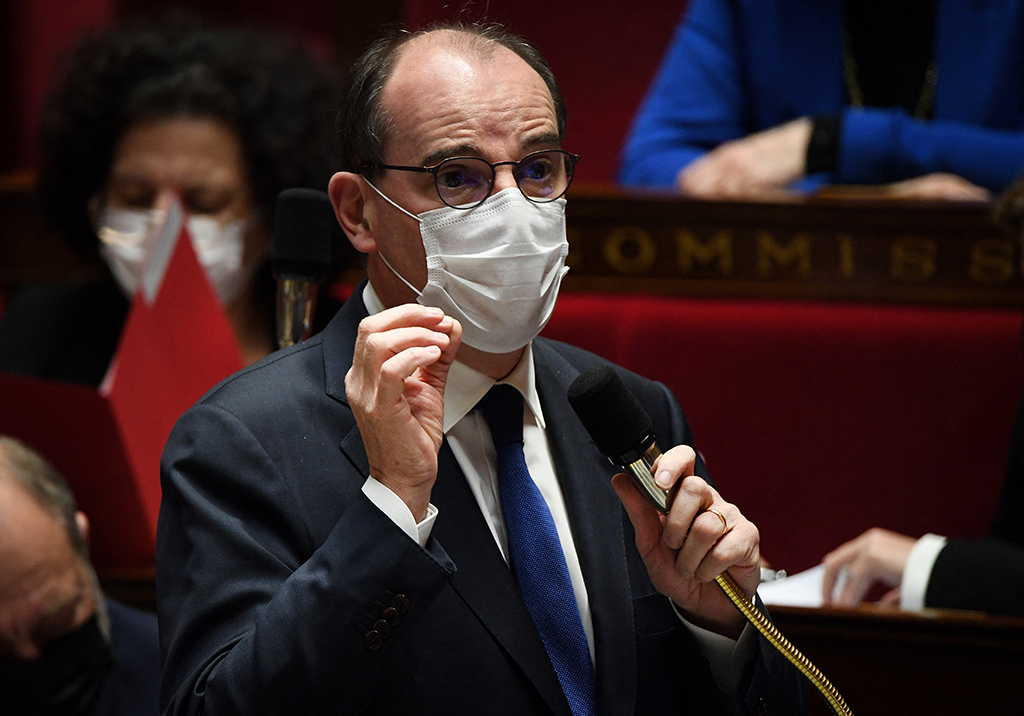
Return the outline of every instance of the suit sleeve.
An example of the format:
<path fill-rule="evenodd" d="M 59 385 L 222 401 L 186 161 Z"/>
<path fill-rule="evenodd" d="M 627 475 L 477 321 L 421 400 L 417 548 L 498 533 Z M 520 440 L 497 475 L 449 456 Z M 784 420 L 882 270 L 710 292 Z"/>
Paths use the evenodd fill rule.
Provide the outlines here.
<path fill-rule="evenodd" d="M 993 523 L 990 537 L 986 540 L 950 540 L 939 554 L 933 567 L 925 595 L 925 604 L 930 607 L 978 610 L 996 614 L 1024 616 L 1024 395 L 1017 411 L 1004 485 Z"/>
<path fill-rule="evenodd" d="M 741 137 L 746 133 L 743 120 L 746 100 L 740 77 L 733 3 L 704 0 L 692 0 L 686 16 L 678 27 L 661 66 L 635 119 L 621 157 L 620 183 L 629 186 L 672 187 L 679 171 L 707 151 L 725 141 Z"/>
<path fill-rule="evenodd" d="M 984 540 L 950 540 L 940 553 L 935 563 L 925 596 L 925 604 L 930 607 L 982 611 L 994 614 L 1024 616 L 1024 551 L 1019 546 L 994 539 Z"/>
<path fill-rule="evenodd" d="M 372 689 L 382 682 L 387 648 L 369 651 L 363 637 L 395 594 L 404 594 L 410 602 L 403 621 L 412 623 L 443 586 L 454 567 L 433 540 L 425 551 L 389 520 L 358 489 L 362 479 L 339 480 L 336 506 L 317 506 L 339 515 L 325 538 L 305 518 L 301 500 L 282 477 L 282 468 L 248 426 L 222 407 L 203 402 L 186 413 L 173 430 L 162 460 L 163 497 L 157 534 L 157 591 L 164 673 L 161 691 L 161 713 L 180 715 L 340 713 L 356 710 L 370 699 Z"/>

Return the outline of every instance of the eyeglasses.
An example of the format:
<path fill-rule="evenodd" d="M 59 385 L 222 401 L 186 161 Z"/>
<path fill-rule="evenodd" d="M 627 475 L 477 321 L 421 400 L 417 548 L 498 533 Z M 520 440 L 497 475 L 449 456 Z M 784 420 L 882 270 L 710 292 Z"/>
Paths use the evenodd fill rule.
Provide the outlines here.
<path fill-rule="evenodd" d="M 450 207 L 468 210 L 480 205 L 492 194 L 497 166 L 512 165 L 514 177 L 518 187 L 527 199 L 536 203 L 545 203 L 553 201 L 564 195 L 569 188 L 579 156 L 562 150 L 547 150 L 532 153 L 518 161 L 507 161 L 492 163 L 477 157 L 452 157 L 432 166 L 420 167 L 370 163 L 362 165 L 360 171 L 371 168 L 427 173 L 433 174 L 436 190 L 442 201 Z"/>

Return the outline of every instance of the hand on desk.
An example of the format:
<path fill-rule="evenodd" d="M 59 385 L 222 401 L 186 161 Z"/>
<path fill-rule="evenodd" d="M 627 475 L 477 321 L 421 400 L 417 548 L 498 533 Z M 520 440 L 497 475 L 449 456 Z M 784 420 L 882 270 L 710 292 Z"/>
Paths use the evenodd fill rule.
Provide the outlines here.
<path fill-rule="evenodd" d="M 683 194 L 697 198 L 717 200 L 722 199 L 771 200 L 793 195 L 787 186 L 805 175 L 807 149 L 813 126 L 809 117 L 801 117 L 769 129 L 720 144 L 681 170 L 677 176 L 676 186 Z M 877 186 L 878 194 L 887 198 L 953 201 L 989 201 L 992 197 L 988 190 L 952 173 L 934 172 L 910 179 Z"/>
<path fill-rule="evenodd" d="M 764 131 L 724 143 L 689 164 L 677 176 L 677 188 L 684 194 L 698 198 L 715 199 L 756 199 L 763 200 L 790 194 L 785 187 L 804 175 L 807 149 L 812 127 L 811 119 L 802 117 Z"/>
<path fill-rule="evenodd" d="M 848 607 L 860 604 L 871 587 L 878 581 L 892 588 L 880 601 L 884 603 L 897 603 L 899 599 L 899 588 L 906 565 L 916 540 L 912 538 L 879 528 L 872 528 L 853 540 L 847 542 L 826 555 L 822 561 L 825 571 L 822 588 L 824 604 Z M 835 599 L 833 595 L 839 575 L 845 570 L 846 580 Z"/>
<path fill-rule="evenodd" d="M 437 470 L 437 457 L 443 437 L 443 396 L 448 372 L 461 342 L 461 324 L 438 309 L 411 304 L 403 304 L 367 318 L 360 323 L 352 365 L 345 379 L 346 394 L 365 445 L 371 475 L 404 500 L 418 522 L 425 516 Z"/>
<path fill-rule="evenodd" d="M 637 545 L 655 587 L 672 600 L 692 624 L 737 639 L 745 624 L 745 619 L 714 581 L 715 577 L 727 570 L 748 597 L 753 597 L 760 579 L 759 535 L 756 527 L 744 517 L 737 507 L 723 500 L 716 490 L 694 473 L 696 455 L 689 446 L 678 446 L 668 451 L 655 462 L 654 470 L 659 486 L 666 489 L 681 481 L 669 513 L 664 516 L 651 505 L 627 475 L 622 472 L 613 478 L 613 484 L 635 528 Z M 708 509 L 714 509 L 724 516 L 726 524 L 714 513 Z"/>
<path fill-rule="evenodd" d="M 891 198 L 929 200 L 966 201 L 988 201 L 992 198 L 989 190 L 976 185 L 957 175 L 937 172 L 906 180 L 885 185 L 881 188 L 883 196 Z"/>

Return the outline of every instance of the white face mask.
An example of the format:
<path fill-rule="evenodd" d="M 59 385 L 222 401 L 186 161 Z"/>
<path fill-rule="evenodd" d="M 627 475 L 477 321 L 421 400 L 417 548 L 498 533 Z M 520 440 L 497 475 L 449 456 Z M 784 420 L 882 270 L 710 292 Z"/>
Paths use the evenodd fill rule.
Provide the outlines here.
<path fill-rule="evenodd" d="M 397 277 L 418 295 L 418 304 L 439 308 L 462 323 L 464 344 L 488 353 L 508 353 L 523 347 L 539 334 L 551 316 L 562 277 L 568 270 L 564 263 L 568 251 L 564 215 L 565 199 L 540 204 L 529 201 L 517 187 L 509 188 L 489 197 L 471 211 L 446 207 L 425 212 L 417 216 L 399 206 L 370 184 L 387 201 L 419 222 L 427 262 L 427 284 L 420 292 L 396 271 L 381 253 L 381 258 Z"/>
<path fill-rule="evenodd" d="M 147 257 L 166 218 L 166 210 L 104 207 L 99 214 L 97 232 L 101 242 L 100 253 L 110 268 L 121 290 L 131 299 L 134 295 Z M 255 265 L 243 266 L 244 238 L 249 222 L 244 220 L 234 220 L 222 225 L 214 218 L 207 216 L 189 216 L 188 229 L 195 253 L 222 305 L 229 305 L 238 295 L 250 277 Z"/>

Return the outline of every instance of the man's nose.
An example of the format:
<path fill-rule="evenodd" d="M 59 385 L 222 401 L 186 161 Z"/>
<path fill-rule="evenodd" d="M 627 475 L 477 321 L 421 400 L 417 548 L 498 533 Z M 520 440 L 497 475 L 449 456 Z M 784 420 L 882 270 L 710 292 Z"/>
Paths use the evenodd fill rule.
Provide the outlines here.
<path fill-rule="evenodd" d="M 178 194 L 177 188 L 161 188 L 154 197 L 153 202 L 150 208 L 156 210 L 167 210 L 171 204 L 173 200 Z"/>
<path fill-rule="evenodd" d="M 494 187 L 492 194 L 517 186 L 514 171 L 514 167 L 509 165 L 496 167 L 495 174 L 495 180 Z"/>

